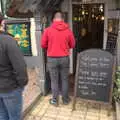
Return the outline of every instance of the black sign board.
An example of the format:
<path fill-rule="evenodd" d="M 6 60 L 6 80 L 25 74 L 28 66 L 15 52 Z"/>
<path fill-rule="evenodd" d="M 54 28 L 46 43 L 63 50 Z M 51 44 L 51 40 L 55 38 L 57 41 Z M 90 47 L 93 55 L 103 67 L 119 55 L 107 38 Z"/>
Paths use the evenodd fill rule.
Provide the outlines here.
<path fill-rule="evenodd" d="M 118 35 L 114 33 L 108 33 L 108 38 L 107 42 L 106 51 L 110 52 L 110 54 L 111 52 L 113 56 L 114 55 L 116 54 L 116 50 L 117 40 Z"/>
<path fill-rule="evenodd" d="M 113 79 L 113 68 L 114 62 L 112 54 L 111 54 L 108 52 L 102 50 L 96 49 L 91 49 L 80 53 L 78 56 L 77 70 L 76 75 L 75 92 L 75 98 L 78 97 L 84 100 L 92 101 L 97 103 L 110 103 L 111 101 L 112 95 Z"/>
<path fill-rule="evenodd" d="M 119 24 L 119 19 L 108 19 L 108 36 L 107 40 L 106 51 L 110 52 L 111 53 L 113 54 L 111 55 L 116 55 L 116 51 L 117 41 L 118 36 Z"/>

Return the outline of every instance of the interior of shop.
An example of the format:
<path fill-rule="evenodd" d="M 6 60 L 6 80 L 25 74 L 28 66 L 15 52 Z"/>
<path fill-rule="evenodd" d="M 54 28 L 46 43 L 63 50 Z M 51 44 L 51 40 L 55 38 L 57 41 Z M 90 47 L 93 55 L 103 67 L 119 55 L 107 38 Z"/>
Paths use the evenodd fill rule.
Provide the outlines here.
<path fill-rule="evenodd" d="M 104 25 L 104 4 L 74 4 L 73 7 L 73 28 L 74 34 L 76 38 L 76 43 L 77 41 L 76 48 L 74 50 L 74 54 L 73 58 L 74 62 L 74 72 L 75 74 L 76 64 L 76 60 L 77 54 L 87 49 L 94 48 L 98 48 L 102 49 L 103 47 L 103 41 Z"/>

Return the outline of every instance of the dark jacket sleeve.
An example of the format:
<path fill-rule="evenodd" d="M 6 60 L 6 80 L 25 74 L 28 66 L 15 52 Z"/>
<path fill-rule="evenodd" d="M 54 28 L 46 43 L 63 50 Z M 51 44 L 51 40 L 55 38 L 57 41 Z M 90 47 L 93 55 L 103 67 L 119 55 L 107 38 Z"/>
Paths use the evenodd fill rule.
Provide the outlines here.
<path fill-rule="evenodd" d="M 24 58 L 15 40 L 13 39 L 15 38 L 9 37 L 6 44 L 7 44 L 6 47 L 7 53 L 10 61 L 12 65 L 14 70 L 16 73 L 16 79 L 19 86 L 20 87 L 24 87 L 28 82 L 27 68 L 25 63 Z"/>

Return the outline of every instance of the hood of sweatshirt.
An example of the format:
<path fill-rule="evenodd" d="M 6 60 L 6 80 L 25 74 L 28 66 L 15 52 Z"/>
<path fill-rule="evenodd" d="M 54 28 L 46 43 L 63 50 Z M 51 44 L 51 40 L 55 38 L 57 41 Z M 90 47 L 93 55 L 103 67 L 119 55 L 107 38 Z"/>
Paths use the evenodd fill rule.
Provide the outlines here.
<path fill-rule="evenodd" d="M 63 31 L 69 28 L 68 24 L 67 24 L 63 21 L 55 21 L 52 23 L 52 27 L 57 30 L 59 31 Z"/>

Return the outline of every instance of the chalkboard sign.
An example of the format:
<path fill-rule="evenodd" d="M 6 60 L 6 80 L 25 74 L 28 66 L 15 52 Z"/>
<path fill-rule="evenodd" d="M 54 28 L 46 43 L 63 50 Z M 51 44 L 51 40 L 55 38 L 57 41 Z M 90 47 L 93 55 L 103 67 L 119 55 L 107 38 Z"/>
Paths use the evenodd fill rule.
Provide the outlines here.
<path fill-rule="evenodd" d="M 112 54 L 111 54 L 108 52 L 102 50 L 96 49 L 92 49 L 81 52 L 78 56 L 77 71 L 76 75 L 75 92 L 75 98 L 78 97 L 84 100 L 86 100 L 103 103 L 110 103 L 112 95 L 111 96 L 112 91 L 113 81 L 113 68 L 114 62 Z"/>
<path fill-rule="evenodd" d="M 118 34 L 112 33 L 108 33 L 108 38 L 107 42 L 106 51 L 110 52 L 111 53 L 113 54 L 111 55 L 115 55 L 116 54 L 116 50 L 117 40 Z"/>
<path fill-rule="evenodd" d="M 106 47 L 106 51 L 110 52 L 112 55 L 116 55 L 116 48 L 118 35 L 119 25 L 119 19 L 108 19 L 108 35 Z"/>

